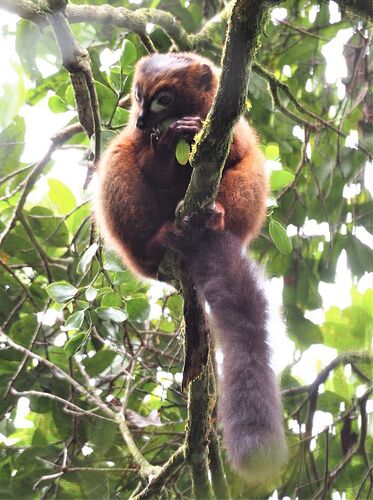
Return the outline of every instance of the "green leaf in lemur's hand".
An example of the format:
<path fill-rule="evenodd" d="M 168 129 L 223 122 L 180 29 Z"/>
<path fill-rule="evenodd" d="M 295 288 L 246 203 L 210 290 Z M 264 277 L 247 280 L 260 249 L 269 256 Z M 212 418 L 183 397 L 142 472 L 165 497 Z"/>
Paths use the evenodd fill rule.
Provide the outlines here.
<path fill-rule="evenodd" d="M 190 153 L 191 152 L 190 145 L 184 140 L 186 139 L 181 138 L 177 144 L 176 149 L 175 155 L 177 160 L 179 164 L 184 165 L 188 164 Z"/>
<path fill-rule="evenodd" d="M 176 118 L 172 117 L 171 118 L 167 118 L 160 122 L 159 125 L 159 131 L 162 133 L 164 133 L 169 126 L 175 121 L 176 121 Z"/>
<path fill-rule="evenodd" d="M 292 244 L 290 239 L 287 234 L 285 229 L 277 220 L 271 219 L 269 226 L 269 232 L 272 240 L 279 251 L 283 254 L 289 254 L 292 250 Z"/>

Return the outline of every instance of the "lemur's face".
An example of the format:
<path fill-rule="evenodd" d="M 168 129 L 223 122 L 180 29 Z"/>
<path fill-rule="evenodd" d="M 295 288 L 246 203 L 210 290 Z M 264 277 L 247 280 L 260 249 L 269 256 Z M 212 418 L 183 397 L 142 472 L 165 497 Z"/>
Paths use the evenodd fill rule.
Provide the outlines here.
<path fill-rule="evenodd" d="M 171 54 L 157 54 L 140 60 L 137 66 L 133 88 L 133 109 L 136 127 L 145 133 L 149 133 L 160 125 L 162 121 L 171 118 L 180 118 L 186 116 L 197 115 L 201 116 L 206 114 L 201 107 L 201 95 L 210 91 L 213 74 L 210 67 L 197 61 L 192 56 L 169 53 Z"/>
<path fill-rule="evenodd" d="M 138 111 L 136 123 L 136 127 L 144 131 L 149 131 L 155 128 L 165 119 L 172 117 L 179 117 L 182 110 L 177 93 L 166 86 L 157 90 L 155 93 L 146 94 L 146 89 L 138 82 L 135 86 L 134 96 L 138 107 Z"/>

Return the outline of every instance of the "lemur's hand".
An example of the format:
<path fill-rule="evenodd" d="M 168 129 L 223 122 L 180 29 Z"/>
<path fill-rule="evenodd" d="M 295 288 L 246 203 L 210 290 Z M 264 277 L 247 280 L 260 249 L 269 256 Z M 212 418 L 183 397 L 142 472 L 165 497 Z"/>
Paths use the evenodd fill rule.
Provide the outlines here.
<path fill-rule="evenodd" d="M 165 223 L 160 229 L 154 238 L 152 242 L 157 244 L 165 248 L 170 249 L 176 252 L 186 259 L 194 254 L 198 248 L 198 242 L 206 237 L 210 232 L 222 232 L 224 229 L 224 216 L 225 212 L 223 206 L 216 202 L 213 206 L 200 212 L 193 212 L 183 218 L 182 228 L 178 229 L 173 223 L 169 222 Z M 183 202 L 180 202 L 176 211 L 179 211 Z"/>
<path fill-rule="evenodd" d="M 203 122 L 199 116 L 188 116 L 169 122 L 169 120 L 165 120 L 155 129 L 151 132 L 151 143 L 153 148 L 171 150 L 173 153 L 180 138 L 184 138 L 187 142 L 191 142 L 196 134 L 201 130 Z"/>
<path fill-rule="evenodd" d="M 193 212 L 189 215 L 185 216 L 183 220 L 183 224 L 191 229 L 196 228 L 217 231 L 223 231 L 225 227 L 225 211 L 223 207 L 219 202 L 215 202 L 212 206 L 203 210 L 199 212 Z"/>

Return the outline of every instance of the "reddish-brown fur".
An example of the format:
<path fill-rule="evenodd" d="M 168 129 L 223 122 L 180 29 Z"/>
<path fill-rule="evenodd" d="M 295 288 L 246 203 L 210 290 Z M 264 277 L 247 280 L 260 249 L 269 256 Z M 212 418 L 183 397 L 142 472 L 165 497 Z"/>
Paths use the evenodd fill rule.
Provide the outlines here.
<path fill-rule="evenodd" d="M 269 350 L 267 339 L 267 306 L 254 265 L 248 261 L 242 253 L 242 245 L 257 235 L 265 216 L 266 182 L 263 167 L 263 161 L 254 132 L 242 117 L 236 126 L 229 155 L 224 170 L 216 205 L 202 214 L 191 214 L 185 218 L 184 223 L 199 223 L 200 230 L 205 225 L 205 231 L 197 245 L 173 225 L 175 209 L 184 196 L 191 174 L 191 166 L 180 166 L 175 159 L 175 145 L 181 133 L 190 141 L 209 111 L 217 88 L 217 71 L 209 61 L 198 56 L 189 54 L 153 55 L 140 61 L 137 66 L 134 81 L 133 106 L 129 123 L 125 130 L 112 141 L 100 164 L 96 216 L 102 232 L 114 245 L 125 261 L 132 269 L 146 276 L 155 277 L 166 246 L 178 251 L 187 264 L 201 304 L 209 303 L 215 333 L 223 354 L 223 376 L 219 380 L 219 419 L 223 425 L 223 437 L 232 466 L 248 481 L 255 484 L 265 483 L 279 472 L 287 456 L 281 416 L 281 405 L 275 377 L 268 364 Z M 171 89 L 175 96 L 172 107 L 152 108 L 151 103 L 158 103 L 160 89 Z M 159 132 L 158 124 L 168 118 L 173 118 L 165 131 Z"/>
<path fill-rule="evenodd" d="M 150 129 L 141 130 L 135 126 L 141 108 L 133 95 L 137 84 L 144 96 L 154 96 L 160 89 L 169 88 L 176 94 L 172 115 L 175 119 L 187 116 L 198 116 L 204 119 L 209 111 L 217 88 L 218 72 L 210 61 L 194 54 L 182 53 L 151 56 L 140 60 L 135 71 L 131 114 L 128 125 L 111 143 L 101 161 L 98 174 L 99 186 L 95 212 L 100 231 L 114 246 L 129 267 L 145 276 L 155 277 L 164 252 L 161 247 L 154 244 L 157 239 L 157 234 L 165 223 L 173 221 L 177 204 L 184 196 L 191 174 L 191 167 L 178 165 L 174 157 L 174 150 L 156 150 L 150 143 Z M 265 216 L 266 182 L 263 166 L 263 159 L 257 143 L 256 134 L 242 117 L 234 131 L 233 140 L 223 175 L 217 200 L 225 212 L 225 227 L 246 243 L 257 235 Z M 167 115 L 157 117 L 164 119 Z"/>

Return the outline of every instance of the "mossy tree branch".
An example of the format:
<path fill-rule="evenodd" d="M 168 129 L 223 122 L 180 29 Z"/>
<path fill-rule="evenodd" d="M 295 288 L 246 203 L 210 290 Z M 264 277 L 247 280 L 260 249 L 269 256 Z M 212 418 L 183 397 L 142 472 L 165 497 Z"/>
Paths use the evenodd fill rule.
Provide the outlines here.
<path fill-rule="evenodd" d="M 252 63 L 264 25 L 269 2 L 236 0 L 231 11 L 223 54 L 221 76 L 217 93 L 214 103 L 194 148 L 191 163 L 194 168 L 184 201 L 183 214 L 210 206 L 217 194 L 224 164 L 228 154 L 232 138 L 233 128 L 244 111 Z M 191 468 L 194 493 L 195 498 L 212 498 L 213 494 L 208 472 L 208 435 L 210 427 L 209 369 L 205 368 L 201 376 L 192 382 L 189 391 L 188 415 L 189 421 L 186 442 L 186 458 Z M 197 331 L 197 347 L 200 342 L 207 343 L 205 335 L 199 335 L 199 330 L 207 331 L 197 326 L 205 323 L 187 273 L 182 272 L 182 280 L 185 304 L 185 311 L 189 312 L 185 317 L 187 327 Z M 194 325 L 188 325 L 191 317 Z M 176 269 L 176 274 L 180 275 L 180 270 Z"/>
<path fill-rule="evenodd" d="M 210 205 L 216 198 L 223 169 L 229 150 L 232 138 L 233 129 L 240 116 L 244 113 L 250 75 L 253 61 L 258 44 L 259 37 L 264 27 L 269 2 L 237 0 L 233 7 L 228 25 L 228 30 L 222 58 L 222 71 L 218 91 L 213 105 L 208 115 L 203 129 L 194 146 L 191 159 L 191 163 L 194 168 L 185 198 L 184 213 L 205 208 Z"/>
<path fill-rule="evenodd" d="M 69 72 L 76 100 L 79 120 L 89 137 L 94 134 L 95 138 L 95 161 L 98 161 L 100 154 L 100 145 L 101 129 L 99 105 L 88 51 L 80 45 L 74 37 L 69 24 L 61 8 L 61 1 L 57 0 L 48 0 L 48 6 L 51 12 L 47 14 L 47 18 L 54 32 L 59 47 L 61 52 L 63 66 Z"/>

